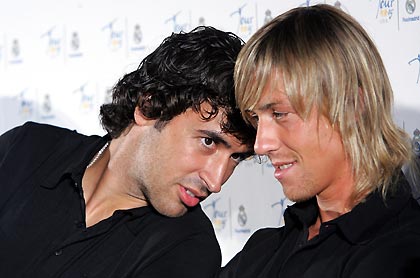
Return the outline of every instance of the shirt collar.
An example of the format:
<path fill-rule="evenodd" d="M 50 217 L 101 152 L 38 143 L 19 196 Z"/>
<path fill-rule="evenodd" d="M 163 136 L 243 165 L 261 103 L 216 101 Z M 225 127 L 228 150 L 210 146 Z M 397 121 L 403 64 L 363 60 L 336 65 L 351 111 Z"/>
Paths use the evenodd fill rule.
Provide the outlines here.
<path fill-rule="evenodd" d="M 41 180 L 41 185 L 46 188 L 55 188 L 63 178 L 69 175 L 74 178 L 80 176 L 82 176 L 88 164 L 99 150 L 103 147 L 106 142 L 111 140 L 111 138 L 108 134 L 102 137 L 94 135 L 92 136 L 87 136 L 75 144 L 63 142 L 62 146 L 58 143 L 59 149 L 54 149 L 52 154 L 48 159 L 49 164 L 52 165 L 50 174 Z"/>
<path fill-rule="evenodd" d="M 385 199 L 383 197 L 381 192 L 377 190 L 368 195 L 366 199 L 355 207 L 348 213 L 343 215 L 338 218 L 329 222 L 337 224 L 341 232 L 347 240 L 354 244 L 363 244 L 368 242 L 375 237 L 378 232 L 380 232 L 385 223 L 389 223 L 389 222 L 409 201 L 412 198 L 410 188 L 405 178 L 401 175 L 397 182 L 397 186 L 395 192 L 388 192 Z"/>
<path fill-rule="evenodd" d="M 307 201 L 298 203 L 297 203 L 287 208 L 284 214 L 284 218 L 286 230 L 290 227 L 290 228 L 295 226 L 299 228 L 299 229 L 306 228 L 312 225 L 316 221 L 318 214 L 318 207 L 315 197 Z"/>
<path fill-rule="evenodd" d="M 381 192 L 377 190 L 368 195 L 364 202 L 360 203 L 349 212 L 333 220 L 323 223 L 325 225 L 336 225 L 343 236 L 350 242 L 354 244 L 362 244 L 371 240 L 380 229 L 384 223 L 388 222 L 391 217 L 399 212 L 407 203 L 412 198 L 410 188 L 408 182 L 401 174 L 394 192 L 389 192 L 385 200 L 382 196 Z M 292 205 L 286 210 L 284 215 L 286 232 L 293 227 L 300 229 L 307 228 L 315 222 L 319 213 L 316 198 L 310 200 Z"/>

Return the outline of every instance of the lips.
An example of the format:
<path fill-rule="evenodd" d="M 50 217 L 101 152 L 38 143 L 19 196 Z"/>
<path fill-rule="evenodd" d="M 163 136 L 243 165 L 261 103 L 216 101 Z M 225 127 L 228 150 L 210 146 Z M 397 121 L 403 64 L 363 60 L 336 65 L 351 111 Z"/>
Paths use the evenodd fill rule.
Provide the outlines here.
<path fill-rule="evenodd" d="M 206 197 L 199 193 L 191 189 L 188 189 L 182 186 L 179 186 L 180 194 L 180 198 L 181 200 L 186 206 L 191 207 L 197 206 L 199 202 Z"/>
<path fill-rule="evenodd" d="M 298 162 L 295 161 L 292 161 L 288 162 L 280 162 L 272 163 L 272 164 L 275 168 L 274 177 L 278 180 L 279 180 L 283 179 L 288 172 L 292 170 L 293 166 Z"/>

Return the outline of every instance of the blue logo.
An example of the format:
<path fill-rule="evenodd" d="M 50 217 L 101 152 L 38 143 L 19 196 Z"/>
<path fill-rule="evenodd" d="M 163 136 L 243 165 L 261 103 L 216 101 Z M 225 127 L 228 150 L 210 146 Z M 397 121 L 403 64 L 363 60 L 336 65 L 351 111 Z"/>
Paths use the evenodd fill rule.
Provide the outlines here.
<path fill-rule="evenodd" d="M 220 231 L 224 229 L 225 228 L 228 214 L 228 210 L 219 210 L 217 204 L 221 199 L 222 198 L 217 198 L 219 199 L 213 200 L 208 204 L 204 206 L 204 210 L 210 208 L 212 211 L 209 215 L 210 218 L 216 231 Z"/>
<path fill-rule="evenodd" d="M 165 24 L 171 23 L 172 21 L 173 28 L 172 26 L 173 32 L 178 33 L 182 31 L 186 31 L 188 27 L 188 24 L 186 23 L 178 23 L 177 18 L 181 11 L 178 12 L 169 18 L 165 20 Z"/>
<path fill-rule="evenodd" d="M 248 219 L 245 211 L 245 207 L 242 205 L 240 205 L 238 214 L 237 219 L 238 225 L 242 228 L 236 229 L 235 228 L 235 233 L 242 233 L 246 234 L 251 232 L 252 231 L 248 228 L 245 228 Z"/>
<path fill-rule="evenodd" d="M 18 94 L 19 106 L 19 114 L 22 116 L 26 117 L 30 117 L 33 115 L 34 109 L 34 104 L 33 100 L 29 99 L 28 96 L 28 89 L 24 89 Z"/>
<path fill-rule="evenodd" d="M 408 64 L 410 65 L 415 62 L 418 62 L 419 63 L 418 74 L 416 83 L 418 84 L 419 83 L 420 75 L 420 54 L 417 54 L 419 55 L 415 58 L 409 61 Z"/>
<path fill-rule="evenodd" d="M 415 0 L 407 0 L 405 5 L 405 9 L 408 15 L 411 15 L 408 17 L 402 17 L 402 21 L 405 22 L 411 22 L 418 21 L 420 20 L 420 16 L 412 16 L 414 13 L 416 9 L 416 4 Z"/>
<path fill-rule="evenodd" d="M 88 112 L 92 111 L 93 109 L 93 98 L 92 94 L 88 94 L 86 91 L 87 83 L 84 84 L 79 87 L 79 88 L 72 92 L 80 95 L 80 104 L 79 106 L 81 111 Z"/>
<path fill-rule="evenodd" d="M 108 46 L 111 50 L 115 51 L 121 48 L 123 43 L 123 31 L 117 31 L 114 25 L 118 19 L 114 19 L 114 20 L 108 23 L 104 26 L 102 27 L 102 31 L 108 31 Z"/>
<path fill-rule="evenodd" d="M 387 23 L 392 17 L 394 13 L 394 4 L 395 0 L 379 0 L 378 2 L 376 18 L 379 19 L 381 23 Z"/>
<path fill-rule="evenodd" d="M 238 20 L 237 34 L 241 37 L 247 38 L 245 37 L 252 35 L 253 31 L 253 27 L 254 17 L 250 16 L 245 16 L 243 12 L 244 8 L 247 5 L 245 4 L 239 8 L 235 11 L 230 14 L 230 17 L 237 16 Z"/>
<path fill-rule="evenodd" d="M 280 206 L 280 214 L 279 225 L 281 225 L 283 220 L 283 216 L 286 209 L 288 205 L 292 204 L 292 202 L 285 197 L 282 197 L 279 201 L 271 205 L 271 208 L 274 208 Z"/>
<path fill-rule="evenodd" d="M 61 52 L 61 38 L 55 34 L 54 29 L 55 31 L 55 26 L 51 28 L 48 31 L 41 35 L 41 39 L 45 38 L 47 43 L 46 50 L 47 55 L 53 58 L 57 57 Z"/>

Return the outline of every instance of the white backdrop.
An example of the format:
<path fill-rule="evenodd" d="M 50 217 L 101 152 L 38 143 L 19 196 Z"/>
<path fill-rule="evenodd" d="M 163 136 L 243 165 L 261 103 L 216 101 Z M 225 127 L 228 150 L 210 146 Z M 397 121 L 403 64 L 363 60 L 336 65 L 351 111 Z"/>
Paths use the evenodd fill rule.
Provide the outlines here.
<path fill-rule="evenodd" d="M 293 7 L 325 3 L 337 6 L 355 17 L 368 31 L 376 43 L 384 59 L 395 93 L 395 119 L 415 140 L 415 130 L 420 127 L 420 6 L 417 0 L 358 0 L 324 1 L 282 0 L 229 1 L 217 0 L 207 1 L 179 0 L 175 1 L 109 0 L 66 0 L 62 1 L 48 0 L 16 0 L 12 1 L 0 0 L 0 134 L 14 126 L 30 120 L 54 124 L 74 129 L 86 134 L 104 134 L 98 123 L 98 109 L 101 104 L 109 100 L 109 90 L 123 74 L 134 70 L 142 59 L 172 32 L 188 31 L 198 25 L 210 25 L 223 30 L 235 32 L 246 41 L 265 21 Z M 259 164 L 254 161 L 245 161 L 238 169 L 219 194 L 213 195 L 201 205 L 212 221 L 222 248 L 223 265 L 240 249 L 252 232 L 261 227 L 282 225 L 282 213 L 290 202 L 284 198 L 281 187 L 273 178 L 273 171 L 269 163 Z"/>

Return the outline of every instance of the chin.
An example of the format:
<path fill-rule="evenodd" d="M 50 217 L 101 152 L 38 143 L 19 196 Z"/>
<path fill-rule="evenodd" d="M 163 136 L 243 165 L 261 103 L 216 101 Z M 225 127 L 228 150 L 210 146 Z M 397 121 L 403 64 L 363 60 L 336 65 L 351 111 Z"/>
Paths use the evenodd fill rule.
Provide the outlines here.
<path fill-rule="evenodd" d="M 307 195 L 296 193 L 298 194 L 290 194 L 290 192 L 285 192 L 284 190 L 284 194 L 290 201 L 298 203 L 306 201 L 314 197 L 315 196 L 313 196 L 309 194 L 305 194 Z"/>
<path fill-rule="evenodd" d="M 175 218 L 173 217 L 178 217 L 182 216 L 187 213 L 188 210 L 184 207 L 180 208 L 162 208 L 154 207 L 156 211 L 165 216 Z"/>

